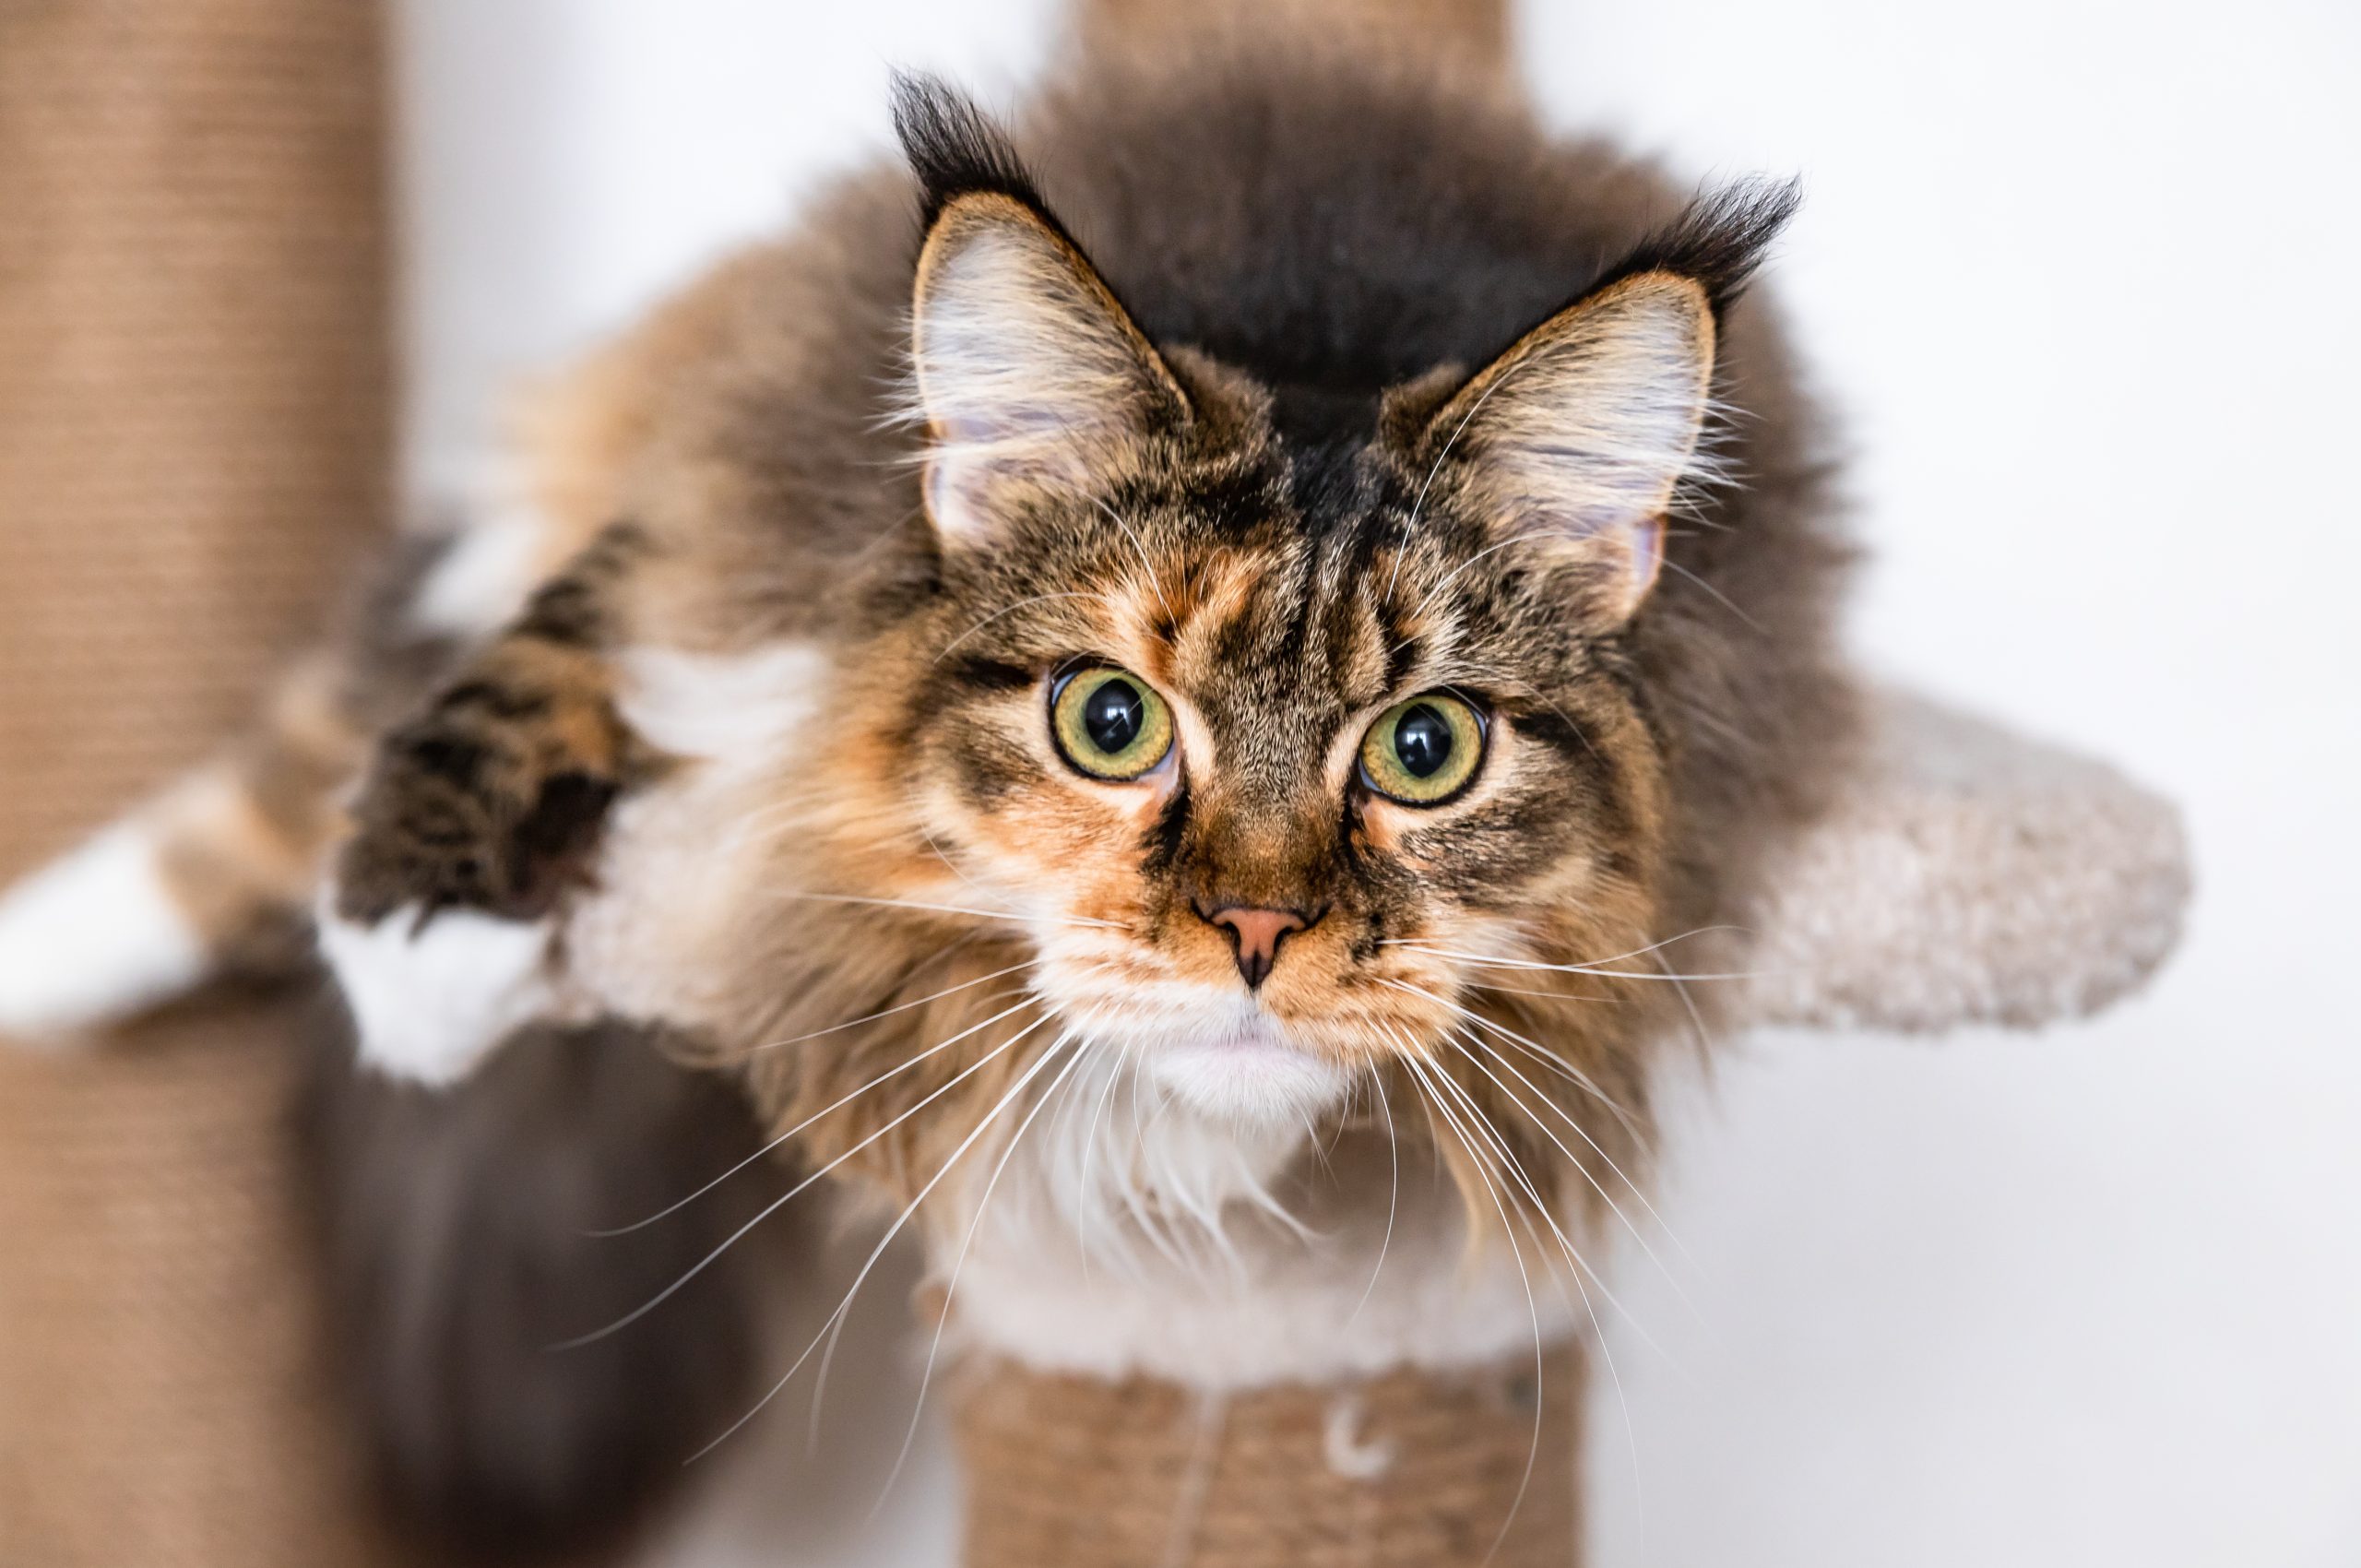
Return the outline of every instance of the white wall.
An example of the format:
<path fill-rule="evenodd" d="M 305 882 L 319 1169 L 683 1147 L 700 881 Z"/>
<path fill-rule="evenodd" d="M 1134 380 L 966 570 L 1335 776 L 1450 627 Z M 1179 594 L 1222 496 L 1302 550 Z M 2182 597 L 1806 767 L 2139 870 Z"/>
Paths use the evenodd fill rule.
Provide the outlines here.
<path fill-rule="evenodd" d="M 1632 1267 L 1625 1298 L 1668 1356 L 1615 1334 L 1625 1403 L 1602 1389 L 1596 1467 L 1601 1564 L 2347 1565 L 2361 1562 L 2361 1015 L 2349 972 L 2361 956 L 2361 524 L 2344 468 L 2355 447 L 2361 85 L 2361 13 L 2341 0 L 2260 0 L 2239 7 L 1995 0 L 1966 6 L 1631 1 L 1525 7 L 1531 72 L 1559 122 L 1617 128 L 1691 172 L 1801 170 L 1811 199 L 1774 273 L 1827 386 L 1852 419 L 1864 532 L 1876 555 L 1854 628 L 1869 663 L 2118 759 L 2186 804 L 2199 850 L 2201 889 L 2186 951 L 2149 994 L 2097 1024 L 2031 1039 L 1754 1040 L 1683 1123 L 1666 1210 L 1693 1313 L 1660 1277 Z M 887 64 L 936 64 L 1005 96 L 1041 54 L 1049 1 L 873 0 L 857 15 L 747 0 L 407 0 L 413 474 L 430 488 L 465 472 L 481 447 L 491 383 L 616 322 L 726 240 L 774 222 L 815 173 L 882 141 Z M 948 1538 L 946 1480 L 932 1447 L 899 1491 L 870 1561 L 922 1562 Z M 748 1560 L 860 1562 L 851 1527 L 837 1537 Z"/>

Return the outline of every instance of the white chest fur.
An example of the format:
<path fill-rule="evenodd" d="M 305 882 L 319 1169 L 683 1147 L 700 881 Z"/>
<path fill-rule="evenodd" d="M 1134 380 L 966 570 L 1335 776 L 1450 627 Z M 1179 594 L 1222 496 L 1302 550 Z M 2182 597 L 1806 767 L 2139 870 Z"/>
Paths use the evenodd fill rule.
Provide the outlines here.
<path fill-rule="evenodd" d="M 1462 1200 L 1422 1153 L 1365 1130 L 1315 1151 L 1309 1129 L 1220 1122 L 1147 1087 L 1109 1051 L 1105 1066 L 1079 1065 L 1002 1167 L 998 1149 L 959 1185 L 967 1211 L 934 1267 L 951 1289 L 952 1338 L 1043 1369 L 1112 1378 L 1138 1372 L 1214 1389 L 1355 1378 L 1405 1364 L 1440 1369 L 1489 1365 L 1561 1340 L 1589 1321 L 1564 1265 L 1504 1243 L 1470 1249 Z"/>

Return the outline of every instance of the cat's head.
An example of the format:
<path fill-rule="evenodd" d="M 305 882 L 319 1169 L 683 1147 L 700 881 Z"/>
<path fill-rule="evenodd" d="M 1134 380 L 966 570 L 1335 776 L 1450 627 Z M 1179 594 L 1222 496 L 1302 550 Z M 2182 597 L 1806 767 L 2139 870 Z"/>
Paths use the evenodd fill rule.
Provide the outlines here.
<path fill-rule="evenodd" d="M 1482 363 L 1445 366 L 1380 395 L 1264 385 L 1180 343 L 1151 343 L 994 133 L 957 100 L 919 89 L 902 99 L 902 131 L 928 203 L 913 303 L 911 408 L 926 434 L 922 493 L 939 561 L 935 596 L 873 683 L 892 695 L 888 764 L 964 900 L 1018 911 L 1038 954 L 1031 983 L 1068 1028 L 1123 1045 L 1154 1080 L 1208 1112 L 1296 1123 L 1336 1104 L 1373 1064 L 1440 1051 L 1491 993 L 1519 990 L 1520 965 L 1584 965 L 1602 995 L 1623 971 L 1651 971 L 1669 806 L 1662 731 L 1627 639 L 1665 569 L 1667 523 L 1709 471 L 1718 320 L 1790 206 L 1782 190 L 1705 204 Z"/>

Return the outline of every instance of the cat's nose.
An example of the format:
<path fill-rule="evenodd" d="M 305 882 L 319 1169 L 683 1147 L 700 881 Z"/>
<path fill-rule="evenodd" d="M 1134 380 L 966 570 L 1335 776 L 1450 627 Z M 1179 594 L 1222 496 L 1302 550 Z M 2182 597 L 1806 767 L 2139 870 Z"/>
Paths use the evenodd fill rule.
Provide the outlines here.
<path fill-rule="evenodd" d="M 1288 909 L 1227 906 L 1207 910 L 1200 906 L 1197 913 L 1210 923 L 1229 932 L 1239 969 L 1250 989 L 1258 988 L 1272 971 L 1281 942 L 1289 934 L 1304 930 L 1317 921 L 1319 915 Z"/>

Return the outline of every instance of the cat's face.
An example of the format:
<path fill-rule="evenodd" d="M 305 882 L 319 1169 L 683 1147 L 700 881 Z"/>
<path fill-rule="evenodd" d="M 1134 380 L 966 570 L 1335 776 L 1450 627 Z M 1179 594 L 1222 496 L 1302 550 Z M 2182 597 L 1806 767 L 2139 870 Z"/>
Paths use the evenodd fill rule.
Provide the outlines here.
<path fill-rule="evenodd" d="M 921 409 L 933 435 L 926 494 L 942 549 L 942 594 L 894 669 L 893 770 L 945 866 L 997 906 L 1019 912 L 1038 953 L 1032 985 L 1069 1028 L 1134 1051 L 1148 1074 L 1208 1111 L 1296 1121 L 1333 1105 L 1372 1063 L 1429 1052 L 1463 1028 L 1472 991 L 1514 983 L 1514 964 L 1624 960 L 1649 940 L 1663 812 L 1661 762 L 1617 638 L 1657 571 L 1663 511 L 1694 467 L 1714 336 L 1703 287 L 1666 271 L 1634 275 L 1559 315 L 1473 376 L 1444 371 L 1360 409 L 1325 407 L 1312 419 L 1185 350 L 1149 347 L 1064 237 L 1017 201 L 985 196 L 953 205 L 937 222 L 919 271 L 917 352 Z"/>

